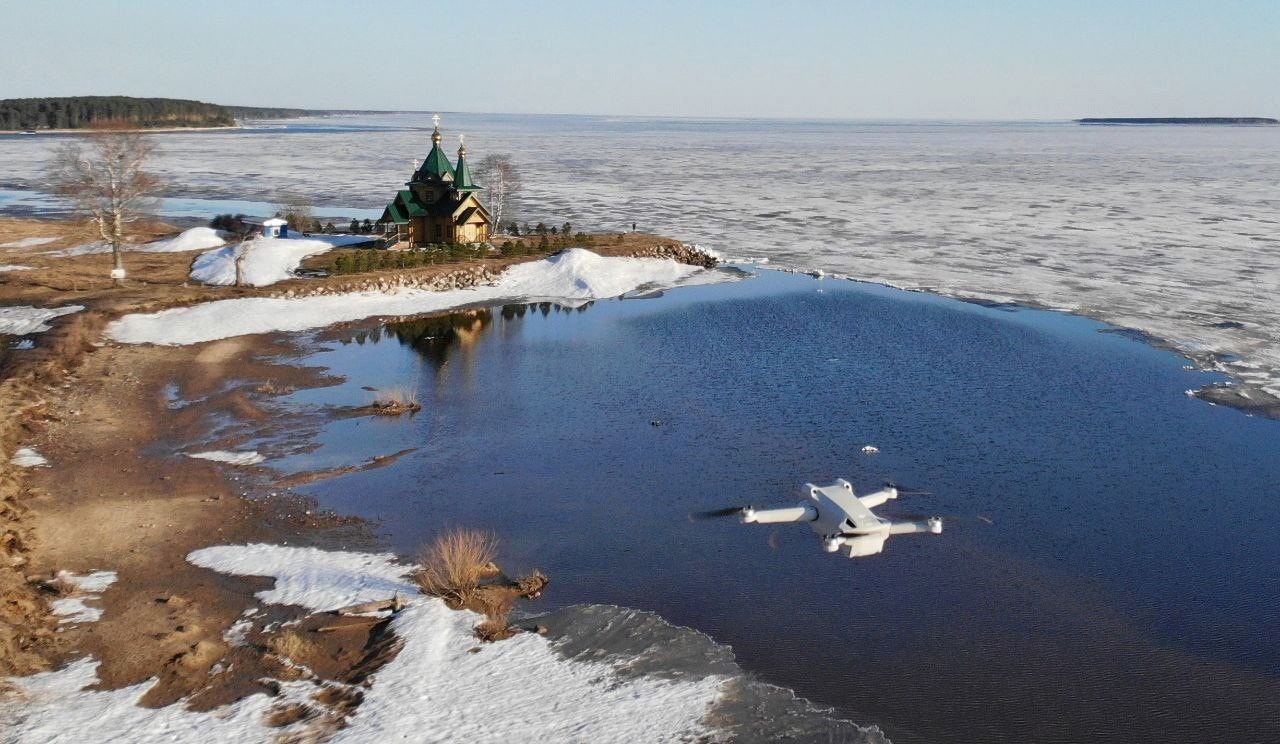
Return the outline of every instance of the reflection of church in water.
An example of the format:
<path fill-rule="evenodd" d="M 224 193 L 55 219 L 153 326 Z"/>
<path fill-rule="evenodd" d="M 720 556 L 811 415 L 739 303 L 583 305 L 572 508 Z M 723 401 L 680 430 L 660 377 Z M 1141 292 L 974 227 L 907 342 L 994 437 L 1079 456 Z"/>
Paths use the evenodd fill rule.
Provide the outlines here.
<path fill-rule="evenodd" d="M 484 308 L 389 323 L 379 332 L 379 336 L 393 336 L 403 345 L 410 347 L 438 370 L 444 366 L 451 356 L 473 350 L 484 335 L 497 325 L 517 324 L 526 316 L 538 313 L 545 317 L 555 313 L 585 312 L 593 303 L 589 302 L 572 308 L 548 302 L 533 304 L 511 304 L 502 306 L 495 315 L 494 308 Z"/>

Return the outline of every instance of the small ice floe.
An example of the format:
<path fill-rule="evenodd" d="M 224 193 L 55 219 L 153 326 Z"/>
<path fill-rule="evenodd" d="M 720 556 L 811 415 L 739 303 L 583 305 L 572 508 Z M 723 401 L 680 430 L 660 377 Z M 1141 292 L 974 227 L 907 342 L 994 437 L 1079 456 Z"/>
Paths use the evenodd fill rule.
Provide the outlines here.
<path fill-rule="evenodd" d="M 0 244 L 0 248 L 24 248 L 37 246 L 58 240 L 60 238 L 56 237 L 30 237 Z"/>
<path fill-rule="evenodd" d="M 806 272 L 808 275 L 818 279 L 822 279 L 826 276 L 825 272 L 821 269 L 816 269 Z"/>
<path fill-rule="evenodd" d="M 265 457 L 256 451 L 236 451 L 215 450 L 193 453 L 187 453 L 187 457 L 219 462 L 240 466 L 246 466 L 258 464 L 265 461 Z"/>
<path fill-rule="evenodd" d="M 59 571 L 56 575 L 57 581 L 70 588 L 72 595 L 55 600 L 50 605 L 51 612 L 60 618 L 59 624 L 93 622 L 101 618 L 102 612 L 101 608 L 87 606 L 86 601 L 98 599 L 105 590 L 116 581 L 117 575 L 114 571 L 97 571 L 81 576 L 65 571 Z"/>
<path fill-rule="evenodd" d="M 36 467 L 43 467 L 48 465 L 47 459 L 41 455 L 35 450 L 29 447 L 25 447 L 17 450 L 10 460 L 10 463 L 16 466 L 27 468 Z"/>
<path fill-rule="evenodd" d="M 31 306 L 18 306 L 0 307 L 0 334 L 17 335 L 24 335 L 49 330 L 48 321 L 60 316 L 82 311 L 85 307 L 77 305 L 68 305 L 63 307 L 45 308 L 39 308 Z"/>
<path fill-rule="evenodd" d="M 861 452 L 865 454 L 877 454 L 880 452 L 879 448 L 873 445 L 867 444 L 869 445 L 865 445 L 861 448 Z"/>

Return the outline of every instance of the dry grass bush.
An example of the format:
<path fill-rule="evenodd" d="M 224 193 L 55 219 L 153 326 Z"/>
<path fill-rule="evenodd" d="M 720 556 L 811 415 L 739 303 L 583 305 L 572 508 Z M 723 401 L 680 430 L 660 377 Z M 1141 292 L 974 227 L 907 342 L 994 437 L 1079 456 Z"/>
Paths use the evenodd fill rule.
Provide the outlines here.
<path fill-rule="evenodd" d="M 530 574 L 519 578 L 516 583 L 520 596 L 527 598 L 534 598 L 538 597 L 549 582 L 549 578 L 539 570 L 535 570 Z"/>
<path fill-rule="evenodd" d="M 284 631 L 270 638 L 267 643 L 269 649 L 277 655 L 298 663 L 302 663 L 314 649 L 312 641 L 300 633 L 289 631 Z"/>
<path fill-rule="evenodd" d="M 408 412 L 416 412 L 422 409 L 417 399 L 416 389 L 400 386 L 396 386 L 379 392 L 372 405 L 376 412 L 385 415 L 398 415 Z"/>
<path fill-rule="evenodd" d="M 474 631 L 477 638 L 485 642 L 492 642 L 509 638 L 517 632 L 510 624 L 509 619 L 510 614 L 514 608 L 515 596 L 507 592 L 486 592 L 477 596 L 476 601 L 482 608 L 486 619 L 475 627 Z"/>
<path fill-rule="evenodd" d="M 418 557 L 419 568 L 413 579 L 424 593 L 442 598 L 458 606 L 465 604 L 473 597 L 480 580 L 485 577 L 487 565 L 493 562 L 496 556 L 498 542 L 496 536 L 491 533 L 476 530 L 456 529 L 440 534 L 432 543 L 421 550 Z"/>

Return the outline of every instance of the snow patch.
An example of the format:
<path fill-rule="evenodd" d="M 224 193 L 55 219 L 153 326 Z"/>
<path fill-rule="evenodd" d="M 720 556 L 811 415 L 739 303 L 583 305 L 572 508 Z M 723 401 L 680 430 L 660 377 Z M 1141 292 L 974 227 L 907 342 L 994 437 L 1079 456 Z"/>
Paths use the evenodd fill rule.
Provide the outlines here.
<path fill-rule="evenodd" d="M 180 252 L 207 249 L 225 245 L 225 233 L 208 227 L 196 227 L 187 230 L 172 238 L 149 243 L 137 248 L 139 252 Z"/>
<path fill-rule="evenodd" d="M 47 322 L 57 317 L 81 311 L 85 308 L 76 304 L 52 308 L 38 308 L 31 306 L 18 306 L 0 307 L 0 334 L 17 335 L 23 335 L 50 330 Z"/>
<path fill-rule="evenodd" d="M 398 590 L 410 601 L 391 626 L 404 641 L 402 652 L 374 676 L 361 706 L 332 740 L 344 742 L 413 741 L 523 741 L 533 736 L 547 742 L 614 741 L 689 741 L 712 733 L 701 723 L 726 686 L 726 676 L 709 676 L 695 682 L 620 673 L 611 662 L 566 659 L 541 636 L 526 633 L 469 653 L 478 644 L 471 631 L 481 616 L 449 610 L 442 601 L 417 594 L 404 578 L 409 568 L 389 556 L 259 544 L 207 548 L 190 554 L 191 563 L 228 573 L 276 577 L 275 588 L 258 594 L 263 601 L 298 604 L 317 610 L 386 597 Z M 156 709 L 136 704 L 152 682 L 106 692 L 86 689 L 97 682 L 97 661 L 85 657 L 59 670 L 11 680 L 19 693 L 0 703 L 0 725 L 20 734 L 19 741 L 78 742 L 90 731 L 94 740 L 143 742 L 265 741 L 288 737 L 295 727 L 268 728 L 265 715 L 282 700 L 303 699 L 316 688 L 309 682 L 282 682 L 280 696 L 255 695 L 209 712 L 192 712 L 179 703 Z"/>
<path fill-rule="evenodd" d="M 29 447 L 25 447 L 17 450 L 10 460 L 11 464 L 21 467 L 36 467 L 47 466 L 47 459 L 38 453 L 35 449 Z"/>
<path fill-rule="evenodd" d="M 30 270 L 35 268 L 31 266 L 12 264 L 4 264 L 0 266 L 0 272 Z"/>
<path fill-rule="evenodd" d="M 302 260 L 309 256 L 326 252 L 332 249 L 332 245 L 324 241 L 274 238 L 254 238 L 238 245 L 219 248 L 202 254 L 194 260 L 190 277 L 207 284 L 218 285 L 234 285 L 236 280 L 236 259 L 242 255 L 244 282 L 251 286 L 267 286 L 292 277 Z"/>
<path fill-rule="evenodd" d="M 249 334 L 304 330 L 382 315 L 412 315 L 442 311 L 466 305 L 541 301 L 582 302 L 619 296 L 638 289 L 654 289 L 730 280 L 731 275 L 663 259 L 603 257 L 582 249 L 570 249 L 545 260 L 520 264 L 505 271 L 493 285 L 448 291 L 407 288 L 386 292 L 371 291 L 299 298 L 243 298 L 223 300 L 148 314 L 130 314 L 110 324 L 107 334 L 120 342 L 183 345 Z"/>
<path fill-rule="evenodd" d="M 111 252 L 112 248 L 110 244 L 103 241 L 92 242 L 57 250 L 45 252 L 43 255 L 58 257 L 65 257 L 106 253 Z M 126 246 L 125 250 L 129 250 Z"/>
<path fill-rule="evenodd" d="M 117 574 L 112 571 L 98 571 L 81 576 L 65 571 L 58 571 L 57 578 L 74 587 L 77 595 L 57 599 L 50 603 L 51 612 L 60 617 L 60 624 L 92 622 L 99 620 L 103 612 L 100 608 L 87 606 L 86 601 L 98 599 L 105 590 L 117 580 Z"/>
<path fill-rule="evenodd" d="M 41 245 L 58 240 L 60 238 L 56 237 L 30 237 L 0 244 L 0 248 L 21 248 L 32 247 Z"/>
<path fill-rule="evenodd" d="M 187 453 L 187 457 L 226 463 L 239 466 L 246 466 L 258 464 L 265 461 L 265 457 L 256 451 L 236 451 L 214 450 L 194 453 Z"/>

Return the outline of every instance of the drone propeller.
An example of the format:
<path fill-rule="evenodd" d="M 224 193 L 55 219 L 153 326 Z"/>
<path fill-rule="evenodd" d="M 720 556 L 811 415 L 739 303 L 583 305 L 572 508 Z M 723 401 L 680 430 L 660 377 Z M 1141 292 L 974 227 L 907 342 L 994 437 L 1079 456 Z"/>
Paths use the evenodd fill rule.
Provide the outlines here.
<path fill-rule="evenodd" d="M 702 519 L 700 520 L 728 517 L 737 515 L 741 513 L 749 507 L 741 506 L 696 512 L 691 515 L 694 519 Z"/>
<path fill-rule="evenodd" d="M 895 488 L 900 495 L 932 495 L 931 491 L 912 489 L 890 481 L 885 481 L 883 485 L 887 488 Z"/>

